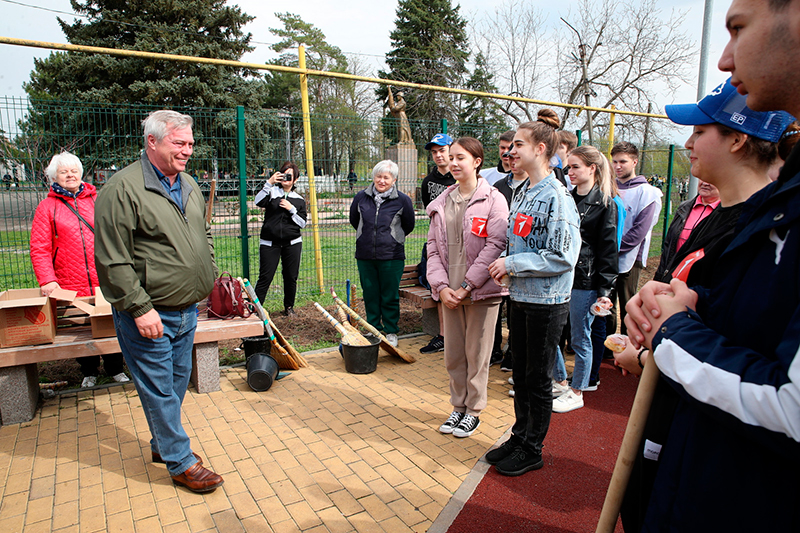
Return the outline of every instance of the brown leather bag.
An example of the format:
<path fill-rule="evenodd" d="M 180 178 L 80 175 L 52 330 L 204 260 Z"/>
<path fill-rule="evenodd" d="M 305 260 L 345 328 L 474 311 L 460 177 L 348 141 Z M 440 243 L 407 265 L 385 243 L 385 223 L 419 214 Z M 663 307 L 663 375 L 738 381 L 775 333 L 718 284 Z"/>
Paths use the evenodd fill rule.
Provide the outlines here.
<path fill-rule="evenodd" d="M 239 316 L 244 318 L 248 318 L 252 312 L 252 305 L 244 300 L 241 286 L 237 280 L 233 278 L 231 274 L 227 272 L 223 272 L 221 276 L 215 281 L 212 291 L 208 298 L 207 305 L 208 313 L 209 317 L 224 319 L 229 319 Z"/>

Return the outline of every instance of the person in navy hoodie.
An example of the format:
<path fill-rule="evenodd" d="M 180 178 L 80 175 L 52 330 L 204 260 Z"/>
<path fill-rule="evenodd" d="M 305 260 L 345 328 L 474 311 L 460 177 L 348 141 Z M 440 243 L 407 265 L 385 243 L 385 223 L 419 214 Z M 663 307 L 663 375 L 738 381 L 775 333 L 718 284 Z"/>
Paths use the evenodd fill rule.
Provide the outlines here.
<path fill-rule="evenodd" d="M 396 347 L 400 312 L 399 299 L 399 286 L 405 263 L 405 237 L 414 230 L 415 222 L 415 212 L 411 198 L 398 190 L 396 184 L 399 171 L 398 165 L 390 160 L 384 160 L 375 165 L 373 172 L 373 183 L 355 195 L 350 208 L 349 222 L 356 230 L 356 257 L 363 293 L 363 297 L 368 323 L 380 330 L 384 330 L 388 341 Z"/>
<path fill-rule="evenodd" d="M 653 358 L 665 378 L 681 397 L 662 457 L 642 531 L 800 531 L 800 483 L 800 330 L 800 149 L 794 148 L 776 181 L 755 194 L 745 204 L 732 242 L 719 258 L 714 274 L 707 287 L 690 287 L 674 278 L 669 285 L 651 281 L 628 303 L 626 323 L 633 342 L 653 348 Z M 731 84 L 748 97 L 747 106 L 756 111 L 784 110 L 797 116 L 800 112 L 798 65 L 800 61 L 800 0 L 734 0 L 726 18 L 730 37 L 718 67 L 732 73 Z"/>

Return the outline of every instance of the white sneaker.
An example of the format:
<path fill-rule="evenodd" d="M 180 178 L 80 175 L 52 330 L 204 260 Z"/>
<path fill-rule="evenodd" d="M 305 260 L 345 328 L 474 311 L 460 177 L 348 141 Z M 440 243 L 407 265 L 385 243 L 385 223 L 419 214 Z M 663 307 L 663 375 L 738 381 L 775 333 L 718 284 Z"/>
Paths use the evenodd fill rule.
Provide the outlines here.
<path fill-rule="evenodd" d="M 570 387 L 569 391 L 555 399 L 554 398 L 552 411 L 558 413 L 564 413 L 584 407 L 584 401 L 582 395 L 576 394 Z"/>
<path fill-rule="evenodd" d="M 130 381 L 130 380 L 124 372 L 121 372 L 120 374 L 114 375 L 112 379 L 116 382 L 119 383 L 126 383 Z"/>
<path fill-rule="evenodd" d="M 510 389 L 508 392 L 508 395 L 511 397 L 515 397 L 515 391 L 514 389 Z"/>
<path fill-rule="evenodd" d="M 81 386 L 81 388 L 87 388 L 94 387 L 96 384 L 97 380 L 97 376 L 86 376 L 83 380 Z"/>
<path fill-rule="evenodd" d="M 514 385 L 514 381 L 513 377 L 509 377 L 508 379 L 508 383 L 513 386 Z"/>
<path fill-rule="evenodd" d="M 398 339 L 396 334 L 392 333 L 390 333 L 386 335 L 387 342 L 394 347 L 397 347 L 398 343 Z"/>
<path fill-rule="evenodd" d="M 558 382 L 553 381 L 552 393 L 554 398 L 560 397 L 562 395 L 566 393 L 571 389 L 569 385 L 563 385 Z"/>

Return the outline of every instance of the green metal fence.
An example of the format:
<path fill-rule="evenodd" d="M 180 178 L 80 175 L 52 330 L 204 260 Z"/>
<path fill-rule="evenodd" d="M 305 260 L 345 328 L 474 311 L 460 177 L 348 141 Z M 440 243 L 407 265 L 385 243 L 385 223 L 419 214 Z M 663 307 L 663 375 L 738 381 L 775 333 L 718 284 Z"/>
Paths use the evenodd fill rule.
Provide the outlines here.
<path fill-rule="evenodd" d="M 141 122 L 154 107 L 131 105 L 111 105 L 0 97 L 0 173 L 11 178 L 0 186 L 0 290 L 37 286 L 28 254 L 30 226 L 36 206 L 47 195 L 48 187 L 43 171 L 53 154 L 67 149 L 80 157 L 84 166 L 84 179 L 100 188 L 115 171 L 138 159 L 143 144 Z M 254 206 L 253 198 L 271 172 L 289 159 L 302 168 L 297 190 L 308 199 L 308 183 L 301 115 L 276 110 L 242 109 L 175 108 L 194 117 L 195 151 L 187 168 L 207 194 L 212 176 L 217 178 L 217 190 L 212 228 L 218 265 L 236 276 L 258 277 L 258 237 L 262 219 L 261 210 Z M 311 296 L 319 292 L 311 232 L 318 229 L 325 285 L 343 287 L 346 279 L 358 280 L 354 251 L 355 234 L 347 219 L 353 195 L 371 182 L 371 169 L 379 160 L 387 158 L 387 151 L 397 137 L 394 123 L 383 118 L 363 118 L 311 115 L 319 222 L 317 228 L 307 225 L 298 284 L 298 295 Z M 473 124 L 449 124 L 438 121 L 412 121 L 416 151 L 410 164 L 412 180 L 405 190 L 417 202 L 417 225 L 406 244 L 407 263 L 417 262 L 429 225 L 415 190 L 431 164 L 423 144 L 445 127 L 451 136 L 471 135 L 484 141 L 488 167 L 498 161 L 495 140 L 502 131 Z M 653 151 L 644 174 L 667 174 L 661 151 Z M 281 301 L 281 276 L 277 273 L 267 298 L 269 304 Z M 352 188 L 346 177 L 352 169 L 359 178 Z M 659 251 L 655 242 L 650 250 Z M 240 176 L 242 165 L 247 171 Z"/>

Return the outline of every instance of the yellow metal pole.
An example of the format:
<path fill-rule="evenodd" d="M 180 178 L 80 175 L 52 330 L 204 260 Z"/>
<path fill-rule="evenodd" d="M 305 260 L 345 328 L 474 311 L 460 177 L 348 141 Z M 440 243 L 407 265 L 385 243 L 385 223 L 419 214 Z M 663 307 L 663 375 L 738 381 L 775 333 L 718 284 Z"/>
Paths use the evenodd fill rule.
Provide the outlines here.
<path fill-rule="evenodd" d="M 606 154 L 609 159 L 611 158 L 611 150 L 613 146 L 614 142 L 615 124 L 615 113 L 616 107 L 612 104 L 610 107 L 611 111 L 610 116 L 609 130 L 608 141 L 608 145 Z"/>
<path fill-rule="evenodd" d="M 598 107 L 547 101 L 515 96 L 408 82 L 354 75 L 346 73 L 325 71 L 278 65 L 227 60 L 122 49 L 116 49 L 29 40 L 0 36 L 0 44 L 87 53 L 97 53 L 121 57 L 132 57 L 233 67 L 238 68 L 296 73 L 302 75 L 325 77 L 394 86 L 481 97 L 572 109 L 603 112 L 608 113 L 610 109 Z M 616 110 L 618 114 L 666 119 L 666 115 L 620 110 Z"/>
<path fill-rule="evenodd" d="M 320 293 L 324 293 L 324 281 L 318 219 L 318 210 L 314 170 L 313 146 L 310 119 L 310 113 L 308 93 L 308 75 L 301 72 L 300 79 L 305 151 L 306 155 L 306 165 L 309 181 L 309 193 L 315 262 Z M 300 44 L 298 54 L 300 70 L 305 70 L 305 47 Z"/>

